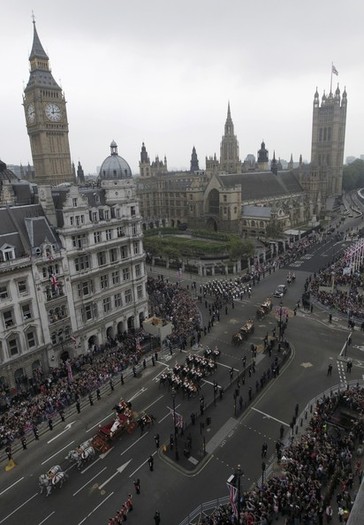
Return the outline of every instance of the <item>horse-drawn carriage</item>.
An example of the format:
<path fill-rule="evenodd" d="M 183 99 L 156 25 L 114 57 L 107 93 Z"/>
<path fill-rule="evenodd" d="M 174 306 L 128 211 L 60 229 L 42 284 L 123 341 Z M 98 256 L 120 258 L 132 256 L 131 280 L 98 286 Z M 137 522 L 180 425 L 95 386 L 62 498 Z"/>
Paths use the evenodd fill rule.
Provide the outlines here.
<path fill-rule="evenodd" d="M 39 481 L 38 479 L 40 490 L 41 495 L 45 489 L 46 493 L 46 496 L 49 496 L 54 488 L 60 487 L 61 488 L 63 484 L 68 478 L 67 474 L 63 471 L 60 465 L 55 465 L 49 469 L 47 473 L 39 475 Z"/>
<path fill-rule="evenodd" d="M 261 319 L 265 317 L 272 309 L 272 302 L 271 298 L 267 298 L 259 307 L 257 310 L 256 315 L 257 319 Z"/>
<path fill-rule="evenodd" d="M 232 343 L 236 345 L 239 345 L 243 343 L 247 339 L 250 334 L 254 333 L 254 321 L 250 319 L 244 323 L 241 327 L 239 331 L 232 336 Z"/>
<path fill-rule="evenodd" d="M 116 410 L 116 417 L 105 425 L 99 427 L 97 434 L 92 438 L 91 445 L 96 451 L 103 453 L 109 450 L 112 446 L 113 441 L 122 433 L 126 431 L 129 433 L 133 432 L 137 426 L 136 413 L 131 408 L 131 403 L 122 400 L 114 407 Z"/>

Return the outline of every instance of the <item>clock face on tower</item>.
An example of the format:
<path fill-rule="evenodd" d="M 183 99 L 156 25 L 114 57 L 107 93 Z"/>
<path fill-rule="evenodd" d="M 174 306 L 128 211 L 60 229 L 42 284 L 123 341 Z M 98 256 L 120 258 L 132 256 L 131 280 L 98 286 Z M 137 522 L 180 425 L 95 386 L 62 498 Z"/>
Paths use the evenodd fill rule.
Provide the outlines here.
<path fill-rule="evenodd" d="M 31 124 L 32 123 L 35 121 L 35 108 L 33 103 L 28 104 L 27 113 L 28 120 Z"/>
<path fill-rule="evenodd" d="M 62 116 L 62 113 L 60 108 L 57 104 L 53 103 L 48 103 L 45 107 L 45 112 L 46 116 L 49 120 L 53 122 L 57 122 L 61 120 Z"/>

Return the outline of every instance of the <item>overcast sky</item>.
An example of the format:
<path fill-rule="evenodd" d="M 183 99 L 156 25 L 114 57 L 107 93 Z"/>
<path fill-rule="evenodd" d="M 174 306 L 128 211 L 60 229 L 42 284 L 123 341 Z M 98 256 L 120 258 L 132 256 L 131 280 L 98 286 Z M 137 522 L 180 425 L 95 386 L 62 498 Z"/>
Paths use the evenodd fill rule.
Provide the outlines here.
<path fill-rule="evenodd" d="M 300 154 L 309 162 L 310 156 L 313 96 L 317 85 L 321 97 L 324 90 L 329 91 L 332 61 L 340 74 L 332 80 L 347 89 L 348 103 L 345 156 L 363 154 L 364 108 L 363 98 L 364 74 L 364 3 L 360 0 L 121 0 L 65 0 L 58 2 L 39 0 L 13 0 L 3 2 L 1 8 L 0 159 L 9 164 L 32 163 L 22 104 L 22 94 L 29 77 L 29 55 L 33 41 L 32 8 L 35 15 L 38 34 L 49 59 L 54 77 L 66 94 L 72 161 L 81 161 L 86 174 L 93 173 L 110 152 L 109 145 L 112 140 L 117 141 L 119 154 L 129 162 L 133 172 L 137 175 L 141 145 L 144 141 L 151 160 L 166 155 L 169 169 L 189 169 L 192 146 L 196 147 L 201 169 L 205 168 L 205 157 L 219 152 L 229 100 L 242 161 L 249 153 L 256 154 L 264 138 L 271 158 L 275 149 L 277 157 L 289 160 L 291 153 L 296 162 Z"/>

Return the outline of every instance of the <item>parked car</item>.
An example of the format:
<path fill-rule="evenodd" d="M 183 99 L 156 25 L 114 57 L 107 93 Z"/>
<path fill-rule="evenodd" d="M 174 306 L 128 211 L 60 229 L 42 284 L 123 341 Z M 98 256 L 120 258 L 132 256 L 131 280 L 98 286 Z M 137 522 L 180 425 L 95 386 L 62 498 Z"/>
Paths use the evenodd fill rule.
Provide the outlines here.
<path fill-rule="evenodd" d="M 277 298 L 281 298 L 286 294 L 287 290 L 287 286 L 285 284 L 282 284 L 278 285 L 273 295 L 273 296 Z"/>

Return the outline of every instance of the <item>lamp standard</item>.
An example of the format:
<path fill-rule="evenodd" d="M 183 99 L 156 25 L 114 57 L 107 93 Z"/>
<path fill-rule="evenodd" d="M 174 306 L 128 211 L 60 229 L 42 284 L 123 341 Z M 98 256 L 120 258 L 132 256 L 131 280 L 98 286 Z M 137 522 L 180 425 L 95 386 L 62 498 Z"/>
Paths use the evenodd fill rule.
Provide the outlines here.
<path fill-rule="evenodd" d="M 240 517 L 240 510 L 241 490 L 241 476 L 244 474 L 239 463 L 236 473 L 237 481 L 237 521 L 238 525 L 240 525 L 241 522 Z"/>
<path fill-rule="evenodd" d="M 280 303 L 279 316 L 279 342 L 283 341 L 282 340 L 282 320 L 283 304 L 281 299 Z"/>
<path fill-rule="evenodd" d="M 171 391 L 172 396 L 173 410 L 173 414 L 174 434 L 174 438 L 175 454 L 175 458 L 177 462 L 179 460 L 178 447 L 177 438 L 178 438 L 177 434 L 176 417 L 175 402 L 176 392 L 175 388 L 172 388 L 172 393 Z"/>

